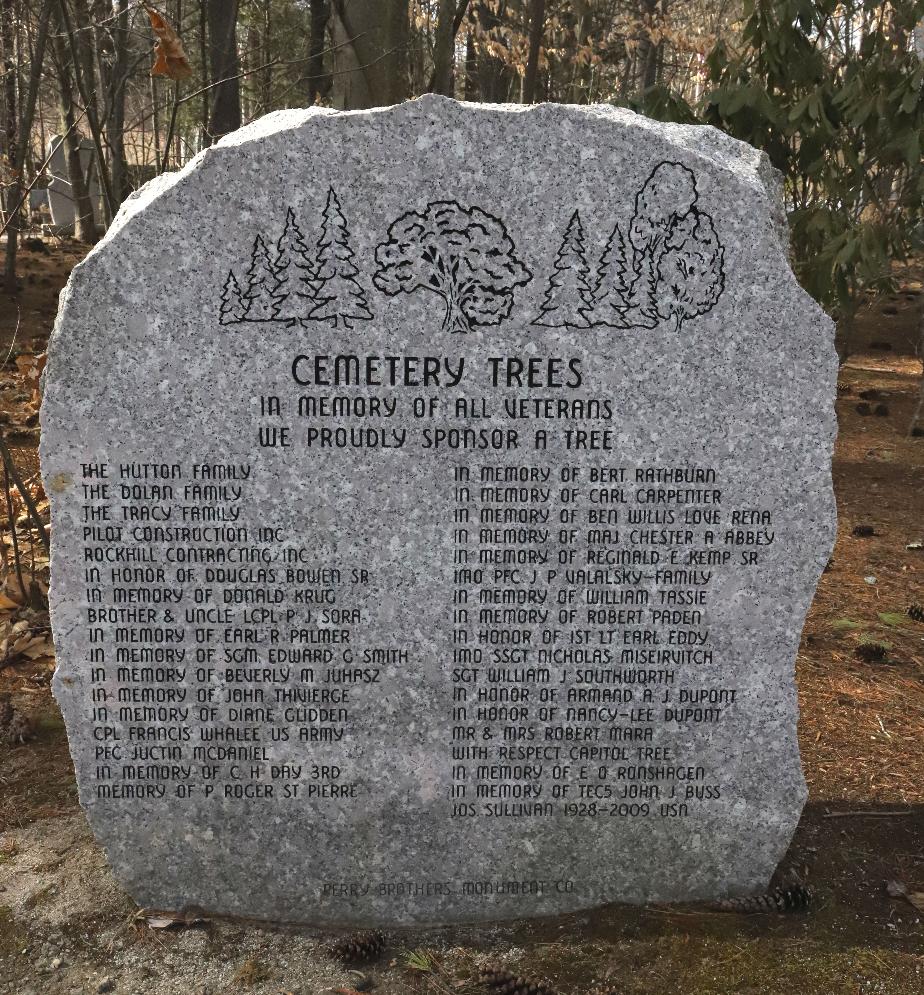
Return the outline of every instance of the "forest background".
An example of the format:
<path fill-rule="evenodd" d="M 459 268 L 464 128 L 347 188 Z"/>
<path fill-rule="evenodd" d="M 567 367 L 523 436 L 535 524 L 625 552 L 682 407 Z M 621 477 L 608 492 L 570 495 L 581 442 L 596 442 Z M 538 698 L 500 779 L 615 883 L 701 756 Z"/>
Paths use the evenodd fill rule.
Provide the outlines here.
<path fill-rule="evenodd" d="M 223 135 L 273 109 L 319 105 L 351 109 L 390 104 L 431 91 L 475 101 L 614 103 L 660 118 L 711 124 L 764 150 L 783 176 L 794 268 L 803 284 L 837 320 L 841 358 L 836 406 L 839 426 L 832 473 L 838 504 L 838 538 L 806 622 L 797 661 L 801 751 L 811 799 L 773 885 L 809 885 L 814 895 L 807 915 L 735 916 L 686 907 L 611 908 L 585 916 L 395 939 L 380 961 L 364 968 L 379 995 L 476 995 L 478 973 L 488 957 L 566 993 L 583 993 L 603 979 L 628 995 L 665 991 L 694 995 L 924 995 L 924 364 L 923 168 L 924 0 L 876 3 L 823 0 L 154 0 L 0 0 L 0 374 L 0 995 L 118 991 L 126 995 L 347 990 L 358 980 L 325 954 L 327 938 L 220 921 L 146 916 L 117 885 L 80 811 L 64 725 L 49 688 L 55 663 L 47 608 L 49 515 L 38 463 L 40 373 L 62 286 L 131 192 L 159 173 L 176 169 Z M 49 180 L 52 137 L 63 137 L 66 176 L 77 207 L 73 237 L 59 231 L 39 204 Z"/>
<path fill-rule="evenodd" d="M 18 233 L 29 225 L 27 191 L 46 184 L 50 138 L 63 134 L 69 179 L 77 207 L 76 240 L 94 243 L 130 192 L 157 173 L 178 168 L 222 135 L 272 110 L 318 104 L 349 109 L 391 104 L 429 91 L 482 102 L 607 102 L 627 106 L 657 118 L 712 124 L 764 150 L 784 176 L 794 264 L 801 282 L 837 318 L 842 359 L 852 350 L 856 316 L 869 294 L 889 288 L 895 267 L 919 246 L 924 195 L 921 137 L 924 120 L 924 0 L 873 3 L 856 0 L 194 0 L 163 0 L 158 8 L 135 0 L 0 0 L 0 181 L 3 189 L 6 292 L 16 293 Z M 80 157 L 80 143 L 92 143 L 94 155 Z"/>

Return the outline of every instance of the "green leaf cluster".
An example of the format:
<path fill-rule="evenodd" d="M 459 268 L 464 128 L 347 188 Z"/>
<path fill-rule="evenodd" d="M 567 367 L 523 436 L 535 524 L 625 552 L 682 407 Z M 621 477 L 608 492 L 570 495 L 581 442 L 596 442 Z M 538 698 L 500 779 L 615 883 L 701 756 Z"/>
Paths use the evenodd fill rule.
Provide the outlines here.
<path fill-rule="evenodd" d="M 924 196 L 921 141 L 924 124 L 924 64 L 914 51 L 913 29 L 924 17 L 924 0 L 896 0 L 892 3 L 840 2 L 833 0 L 745 0 L 741 47 L 733 53 L 725 43 L 716 44 L 707 58 L 708 85 L 700 102 L 694 106 L 658 87 L 644 94 L 637 106 L 655 118 L 711 124 L 765 151 L 784 176 L 794 267 L 803 286 L 839 319 L 841 336 L 849 336 L 864 290 L 890 287 L 893 261 L 904 259 L 919 244 Z"/>

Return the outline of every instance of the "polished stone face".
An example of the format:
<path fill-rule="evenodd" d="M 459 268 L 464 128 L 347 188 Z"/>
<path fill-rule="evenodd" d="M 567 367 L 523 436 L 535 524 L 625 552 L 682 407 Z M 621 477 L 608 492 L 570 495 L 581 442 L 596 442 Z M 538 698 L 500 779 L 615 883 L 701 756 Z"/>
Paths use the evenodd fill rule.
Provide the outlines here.
<path fill-rule="evenodd" d="M 791 275 L 777 180 L 762 154 L 711 129 L 659 124 L 615 108 L 475 106 L 429 97 L 393 109 L 347 114 L 301 109 L 269 115 L 136 193 L 67 286 L 50 348 L 42 416 L 42 465 L 53 513 L 52 618 L 59 660 L 54 685 L 67 725 L 84 808 L 120 879 L 139 903 L 321 924 L 450 922 L 557 913 L 607 903 L 708 899 L 763 888 L 788 844 L 806 798 L 796 735 L 795 656 L 805 615 L 834 538 L 835 514 L 830 471 L 836 367 L 831 324 Z"/>

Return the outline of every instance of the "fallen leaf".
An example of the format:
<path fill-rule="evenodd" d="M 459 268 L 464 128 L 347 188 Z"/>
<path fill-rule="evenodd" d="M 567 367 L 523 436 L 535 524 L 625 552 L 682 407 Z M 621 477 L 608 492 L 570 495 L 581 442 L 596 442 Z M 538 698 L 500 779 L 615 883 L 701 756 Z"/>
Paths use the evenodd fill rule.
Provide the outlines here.
<path fill-rule="evenodd" d="M 34 661 L 40 658 L 54 655 L 54 646 L 50 639 L 46 637 L 33 637 L 31 644 L 20 652 L 29 659 Z"/>
<path fill-rule="evenodd" d="M 924 892 L 910 892 L 905 896 L 910 904 L 919 912 L 924 912 Z"/>
<path fill-rule="evenodd" d="M 150 20 L 152 29 L 157 38 L 154 49 L 155 63 L 151 70 L 151 76 L 162 75 L 174 80 L 185 79 L 193 73 L 180 39 L 173 27 L 157 10 L 148 4 L 143 4 Z"/>

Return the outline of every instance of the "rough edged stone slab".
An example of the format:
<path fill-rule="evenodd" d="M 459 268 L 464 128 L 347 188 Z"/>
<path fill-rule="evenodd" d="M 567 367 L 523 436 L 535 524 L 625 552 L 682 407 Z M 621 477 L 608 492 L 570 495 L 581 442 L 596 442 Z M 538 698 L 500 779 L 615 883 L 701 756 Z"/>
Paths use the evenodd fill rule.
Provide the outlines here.
<path fill-rule="evenodd" d="M 832 325 L 791 276 L 777 182 L 762 154 L 711 129 L 659 124 L 612 107 L 484 107 L 430 98 L 375 112 L 284 111 L 259 120 L 131 197 L 104 240 L 71 275 L 51 343 L 42 414 L 42 466 L 53 510 L 52 618 L 59 659 L 54 688 L 65 717 L 85 810 L 119 877 L 138 903 L 324 924 L 449 922 L 556 913 L 608 903 L 707 899 L 762 889 L 788 845 L 806 795 L 799 761 L 794 661 L 803 621 L 835 535 L 831 474 L 836 368 Z"/>

